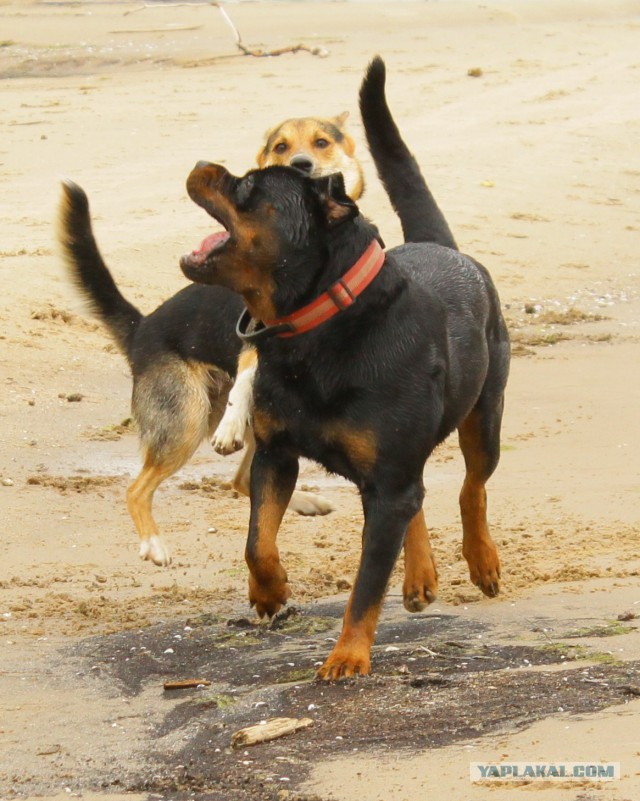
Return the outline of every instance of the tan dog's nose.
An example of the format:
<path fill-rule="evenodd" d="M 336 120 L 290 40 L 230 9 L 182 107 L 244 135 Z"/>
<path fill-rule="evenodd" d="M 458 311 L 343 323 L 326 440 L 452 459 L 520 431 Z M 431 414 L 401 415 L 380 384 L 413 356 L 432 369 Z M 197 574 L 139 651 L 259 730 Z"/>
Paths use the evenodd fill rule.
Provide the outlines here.
<path fill-rule="evenodd" d="M 314 163 L 308 156 L 304 155 L 299 155 L 293 157 L 290 162 L 290 166 L 297 169 L 306 174 L 311 174 L 314 168 Z"/>

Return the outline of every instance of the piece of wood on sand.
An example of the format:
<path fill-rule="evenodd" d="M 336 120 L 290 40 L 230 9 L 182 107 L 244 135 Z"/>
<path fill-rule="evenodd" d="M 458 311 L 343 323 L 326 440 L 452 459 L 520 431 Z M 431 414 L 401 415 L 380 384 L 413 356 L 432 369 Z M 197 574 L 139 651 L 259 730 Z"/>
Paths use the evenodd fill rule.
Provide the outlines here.
<path fill-rule="evenodd" d="M 232 747 L 236 748 L 254 745 L 259 743 L 266 742 L 289 735 L 313 725 L 313 720 L 309 718 L 304 718 L 300 719 L 279 717 L 266 720 L 254 725 L 242 729 L 233 734 L 231 740 Z"/>
<path fill-rule="evenodd" d="M 208 680 L 195 678 L 197 679 L 190 679 L 166 681 L 163 686 L 166 691 L 185 689 L 196 688 L 200 686 L 208 686 L 212 683 Z"/>

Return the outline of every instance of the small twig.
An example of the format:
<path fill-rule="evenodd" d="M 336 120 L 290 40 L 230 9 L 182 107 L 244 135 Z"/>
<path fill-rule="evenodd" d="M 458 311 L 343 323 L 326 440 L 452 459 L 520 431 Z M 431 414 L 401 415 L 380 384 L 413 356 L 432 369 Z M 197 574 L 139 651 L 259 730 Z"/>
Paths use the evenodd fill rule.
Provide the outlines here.
<path fill-rule="evenodd" d="M 156 4 L 143 4 L 142 6 L 126 11 L 122 14 L 125 16 L 144 10 L 148 8 L 156 8 L 160 7 Z M 174 3 L 170 4 L 163 4 L 162 8 L 171 7 L 179 7 L 184 6 L 195 7 L 199 7 L 203 5 L 202 3 Z"/>
<path fill-rule="evenodd" d="M 240 34 L 230 17 L 227 13 L 222 4 L 218 2 L 212 2 L 212 5 L 216 6 L 219 10 L 225 20 L 231 28 L 234 34 L 236 41 L 237 46 L 242 50 L 241 39 Z"/>
<path fill-rule="evenodd" d="M 227 23 L 233 31 L 238 49 L 244 54 L 256 57 L 267 57 L 278 56 L 287 53 L 293 53 L 301 51 L 305 51 L 317 56 L 324 57 L 328 56 L 328 51 L 323 48 L 317 47 L 313 48 L 306 45 L 302 44 L 280 48 L 274 50 L 252 49 L 247 47 L 242 43 L 242 39 L 239 31 L 235 25 L 224 7 L 224 4 L 219 2 L 211 2 L 213 6 L 217 7 L 220 12 Z"/>
<path fill-rule="evenodd" d="M 202 28 L 202 25 L 185 25 L 183 26 L 173 26 L 169 28 L 158 28 L 136 29 L 115 29 L 108 32 L 111 34 L 128 34 L 145 33 L 143 34 L 152 33 L 166 33 L 188 31 L 198 30 Z"/>
<path fill-rule="evenodd" d="M 546 640 L 550 644 L 555 644 L 553 640 L 547 633 L 545 629 L 537 626 L 535 622 L 527 618 L 524 618 L 530 625 L 533 631 L 537 633 L 541 633 Z"/>
<path fill-rule="evenodd" d="M 493 657 L 479 655 L 459 656 L 442 654 L 434 651 L 430 649 L 425 646 L 419 646 L 418 649 L 423 651 L 434 657 L 446 659 L 457 660 L 465 661 L 473 659 L 478 659 L 489 660 Z"/>
<path fill-rule="evenodd" d="M 210 1 L 209 5 L 217 7 L 224 19 L 233 31 L 237 48 L 245 55 L 249 55 L 255 57 L 273 57 L 288 53 L 293 53 L 304 51 L 320 57 L 326 57 L 329 53 L 325 48 L 319 47 L 313 47 L 303 44 L 288 46 L 272 50 L 256 49 L 249 48 L 242 43 L 242 39 L 240 33 L 224 7 L 224 3 Z M 203 3 L 172 3 L 168 4 L 163 4 L 161 8 L 192 7 L 201 7 Z M 158 8 L 158 6 L 149 4 L 144 4 L 137 8 L 124 12 L 124 16 L 149 8 Z"/>

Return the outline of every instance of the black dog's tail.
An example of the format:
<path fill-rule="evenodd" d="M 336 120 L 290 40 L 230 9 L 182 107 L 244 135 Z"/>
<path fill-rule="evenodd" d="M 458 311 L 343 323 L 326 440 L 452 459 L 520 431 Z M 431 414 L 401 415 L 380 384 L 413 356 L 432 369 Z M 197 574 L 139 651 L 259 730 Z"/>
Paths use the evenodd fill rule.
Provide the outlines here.
<path fill-rule="evenodd" d="M 63 193 L 59 210 L 59 240 L 62 246 L 64 257 L 71 277 L 89 303 L 92 310 L 106 325 L 121 351 L 128 357 L 131 338 L 143 317 L 140 311 L 127 301 L 120 292 L 102 258 L 93 235 L 89 211 L 89 204 L 85 192 L 77 184 L 65 180 L 62 184 Z"/>
<path fill-rule="evenodd" d="M 446 220 L 427 185 L 416 161 L 403 140 L 390 112 L 385 95 L 385 85 L 386 71 L 384 61 L 377 55 L 369 65 L 360 89 L 360 109 L 368 144 L 380 178 L 401 223 L 406 242 L 432 242 L 457 250 L 457 245 Z"/>

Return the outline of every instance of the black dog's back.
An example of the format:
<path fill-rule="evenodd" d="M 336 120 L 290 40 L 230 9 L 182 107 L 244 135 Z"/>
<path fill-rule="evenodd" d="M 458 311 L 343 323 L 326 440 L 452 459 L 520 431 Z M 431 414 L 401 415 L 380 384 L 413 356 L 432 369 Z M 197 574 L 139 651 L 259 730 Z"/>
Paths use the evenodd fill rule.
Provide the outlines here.
<path fill-rule="evenodd" d="M 486 358 L 490 387 L 504 389 L 509 369 L 510 353 L 509 335 L 502 315 L 498 293 L 487 269 L 472 258 L 457 251 L 431 243 L 406 243 L 390 250 L 389 253 L 403 273 L 409 277 L 413 294 L 420 287 L 441 303 L 446 310 L 450 360 L 449 379 L 451 390 L 470 399 L 475 394 L 470 384 L 478 358 Z M 457 421 L 449 426 L 449 430 L 458 425 Z"/>
<path fill-rule="evenodd" d="M 403 140 L 390 112 L 385 95 L 386 66 L 380 57 L 375 57 L 369 66 L 360 90 L 360 109 L 368 144 L 380 178 L 386 190 L 392 205 L 399 217 L 406 242 L 432 242 L 457 250 L 457 245 L 445 218 L 428 187 L 416 161 Z"/>
<path fill-rule="evenodd" d="M 234 377 L 237 369 L 237 361 L 241 344 L 235 332 L 235 325 L 243 307 L 242 300 L 234 293 L 222 287 L 213 286 L 189 285 L 170 298 L 149 315 L 143 318 L 131 342 L 128 354 L 134 373 L 142 371 L 146 365 L 163 354 L 172 353 L 185 361 L 191 361 L 214 366 Z"/>

